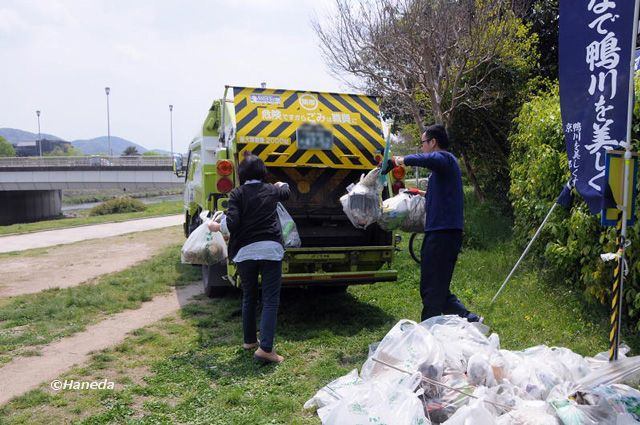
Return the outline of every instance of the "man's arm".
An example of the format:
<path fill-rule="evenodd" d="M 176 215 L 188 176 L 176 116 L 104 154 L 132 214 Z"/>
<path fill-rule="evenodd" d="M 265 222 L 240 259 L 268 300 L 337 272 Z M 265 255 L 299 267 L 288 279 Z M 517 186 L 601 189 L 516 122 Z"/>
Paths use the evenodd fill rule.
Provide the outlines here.
<path fill-rule="evenodd" d="M 407 166 L 414 166 L 425 167 L 435 171 L 441 171 L 446 168 L 447 162 L 447 158 L 442 153 L 436 152 L 429 153 L 424 153 L 414 154 L 408 155 L 402 158 L 403 164 Z"/>

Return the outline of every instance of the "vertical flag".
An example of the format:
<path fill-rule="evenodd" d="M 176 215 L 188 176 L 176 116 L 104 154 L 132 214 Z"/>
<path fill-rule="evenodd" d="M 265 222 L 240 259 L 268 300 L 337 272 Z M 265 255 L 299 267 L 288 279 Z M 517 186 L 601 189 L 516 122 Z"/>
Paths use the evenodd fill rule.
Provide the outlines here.
<path fill-rule="evenodd" d="M 634 0 L 560 0 L 559 61 L 560 97 L 563 126 L 571 176 L 571 184 L 585 200 L 592 214 L 600 213 L 602 195 L 605 184 L 605 151 L 620 148 L 627 137 L 627 122 L 629 94 L 629 80 L 632 74 L 631 62 L 634 16 Z"/>

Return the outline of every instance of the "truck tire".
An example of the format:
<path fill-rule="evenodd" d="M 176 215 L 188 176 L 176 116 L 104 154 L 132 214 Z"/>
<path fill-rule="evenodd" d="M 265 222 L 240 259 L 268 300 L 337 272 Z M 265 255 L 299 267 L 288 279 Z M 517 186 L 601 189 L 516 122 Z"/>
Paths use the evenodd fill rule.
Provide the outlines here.
<path fill-rule="evenodd" d="M 209 265 L 211 266 L 202 265 L 202 275 L 205 295 L 210 298 L 219 298 L 224 296 L 232 286 L 226 279 L 223 279 L 227 272 L 226 265 L 222 264 Z"/>

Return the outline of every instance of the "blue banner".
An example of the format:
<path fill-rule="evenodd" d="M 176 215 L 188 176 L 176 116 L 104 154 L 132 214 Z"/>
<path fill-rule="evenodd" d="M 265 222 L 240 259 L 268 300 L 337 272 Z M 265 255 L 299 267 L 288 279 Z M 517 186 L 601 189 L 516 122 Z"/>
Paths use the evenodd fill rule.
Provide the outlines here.
<path fill-rule="evenodd" d="M 602 204 L 602 195 L 605 183 L 605 150 L 619 148 L 626 139 L 629 91 L 629 79 L 631 75 L 631 55 L 635 53 L 635 47 L 631 46 L 633 36 L 634 0 L 560 0 L 559 62 L 560 99 L 564 134 L 571 175 L 571 184 L 585 200 L 592 214 L 600 213 Z"/>

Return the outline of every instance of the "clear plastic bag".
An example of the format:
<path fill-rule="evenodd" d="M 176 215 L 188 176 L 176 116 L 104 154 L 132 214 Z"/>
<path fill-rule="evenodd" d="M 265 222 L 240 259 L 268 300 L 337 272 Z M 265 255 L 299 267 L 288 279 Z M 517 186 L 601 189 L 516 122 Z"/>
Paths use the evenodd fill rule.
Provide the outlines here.
<path fill-rule="evenodd" d="M 341 399 L 350 397 L 352 393 L 359 391 L 364 384 L 364 382 L 358 375 L 357 369 L 354 369 L 348 374 L 336 379 L 323 387 L 310 399 L 302 406 L 306 409 L 320 409 L 338 402 Z"/>
<path fill-rule="evenodd" d="M 367 174 L 362 176 L 360 182 L 352 186 L 347 187 L 348 193 L 341 197 L 340 201 L 344 212 L 355 228 L 365 229 L 370 225 L 378 221 L 382 210 L 381 193 L 383 188 L 377 178 L 381 169 L 374 169 Z"/>
<path fill-rule="evenodd" d="M 406 232 L 412 233 L 423 232 L 425 228 L 426 210 L 426 200 L 424 196 L 420 195 L 412 195 L 409 200 L 409 211 L 405 219 L 401 224 L 400 229 Z"/>
<path fill-rule="evenodd" d="M 283 239 L 285 248 L 297 248 L 301 246 L 301 240 L 298 232 L 297 227 L 292 217 L 286 210 L 282 204 L 278 202 L 277 205 L 277 212 L 279 220 L 281 226 L 282 234 Z"/>
<path fill-rule="evenodd" d="M 193 231 L 183 245 L 181 252 L 181 259 L 182 263 L 191 264 L 210 265 L 218 263 L 225 263 L 227 259 L 227 246 L 221 233 L 208 231 L 208 220 L 206 220 Z"/>
<path fill-rule="evenodd" d="M 444 359 L 443 348 L 429 331 L 410 320 L 401 320 L 390 330 L 377 347 L 374 353 L 362 366 L 361 377 L 366 380 L 375 380 L 396 381 L 406 378 L 406 374 L 398 371 L 374 360 L 379 360 L 412 373 L 419 371 L 430 379 L 438 380 L 442 377 L 444 366 Z"/>
<path fill-rule="evenodd" d="M 405 378 L 404 381 L 396 384 L 392 384 L 382 381 L 364 381 L 363 385 L 336 403 L 317 410 L 323 425 L 366 424 L 372 424 L 379 423 L 399 425 L 412 425 L 421 424 L 428 425 L 432 423 L 425 417 L 422 405 L 418 397 L 412 390 L 419 379 L 419 373 Z"/>
<path fill-rule="evenodd" d="M 397 195 L 383 201 L 381 215 L 378 221 L 381 228 L 385 230 L 394 230 L 399 228 L 409 215 L 411 195 L 406 192 L 402 192 Z"/>

